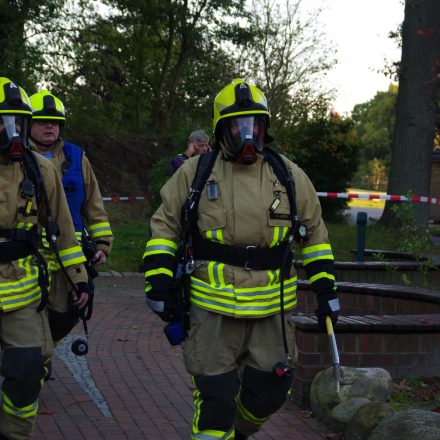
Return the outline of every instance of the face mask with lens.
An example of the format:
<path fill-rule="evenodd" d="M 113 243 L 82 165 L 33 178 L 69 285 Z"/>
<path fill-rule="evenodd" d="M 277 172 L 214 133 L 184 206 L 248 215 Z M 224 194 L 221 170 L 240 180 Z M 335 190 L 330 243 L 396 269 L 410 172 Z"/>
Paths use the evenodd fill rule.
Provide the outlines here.
<path fill-rule="evenodd" d="M 12 115 L 2 114 L 0 117 L 0 153 L 5 157 L 12 162 L 21 161 L 23 157 L 23 150 L 25 147 L 25 141 L 27 137 L 27 118 L 21 115 Z"/>
<path fill-rule="evenodd" d="M 223 121 L 225 144 L 225 148 L 227 151 L 227 155 L 230 160 L 249 165 L 253 163 L 257 160 L 257 152 L 263 151 L 264 141 L 264 137 L 266 129 L 266 122 L 264 116 L 246 116 L 226 119 Z"/>

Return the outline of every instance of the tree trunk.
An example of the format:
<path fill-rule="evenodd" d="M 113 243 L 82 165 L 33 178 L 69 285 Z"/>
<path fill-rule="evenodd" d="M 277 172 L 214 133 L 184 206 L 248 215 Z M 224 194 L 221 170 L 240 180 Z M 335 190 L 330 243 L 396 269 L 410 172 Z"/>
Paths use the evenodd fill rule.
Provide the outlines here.
<path fill-rule="evenodd" d="M 399 76 L 399 86 L 396 107 L 396 122 L 393 140 L 391 163 L 388 187 L 388 194 L 405 195 L 409 193 L 425 196 L 429 195 L 433 144 L 434 140 L 438 102 L 440 59 L 440 0 L 406 0 L 405 11 L 402 33 L 402 55 Z M 428 220 L 428 205 L 424 203 L 415 203 L 414 219 L 417 226 L 427 226 Z M 396 219 L 391 207 L 391 203 L 387 202 L 381 221 L 383 225 L 392 226 Z"/>

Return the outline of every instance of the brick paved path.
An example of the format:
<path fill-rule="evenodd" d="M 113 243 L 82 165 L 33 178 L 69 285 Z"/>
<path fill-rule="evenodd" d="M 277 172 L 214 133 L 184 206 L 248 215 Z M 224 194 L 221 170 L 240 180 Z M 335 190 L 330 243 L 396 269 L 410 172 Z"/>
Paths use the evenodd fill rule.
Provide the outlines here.
<path fill-rule="evenodd" d="M 95 314 L 90 323 L 90 350 L 87 356 L 78 358 L 70 354 L 70 344 L 65 344 L 53 359 L 54 379 L 46 383 L 41 394 L 39 413 L 33 440 L 94 440 L 98 439 L 115 440 L 127 439 L 132 440 L 171 440 L 190 439 L 190 431 L 193 409 L 191 380 L 184 368 L 180 348 L 171 348 L 162 332 L 163 323 L 148 310 L 144 302 L 142 277 L 99 277 L 97 281 Z M 291 402 L 287 403 L 254 438 L 262 440 L 278 439 L 309 440 L 325 439 L 327 430 L 314 419 L 305 417 L 301 410 Z M 77 334 L 81 334 L 81 327 L 77 327 Z"/>

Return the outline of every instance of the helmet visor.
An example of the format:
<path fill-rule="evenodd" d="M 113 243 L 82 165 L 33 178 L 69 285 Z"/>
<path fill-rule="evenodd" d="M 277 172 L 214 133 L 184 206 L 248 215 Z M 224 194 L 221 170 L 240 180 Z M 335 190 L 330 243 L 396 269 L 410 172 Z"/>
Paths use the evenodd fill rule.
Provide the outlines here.
<path fill-rule="evenodd" d="M 18 115 L 0 114 L 0 149 L 6 148 L 10 141 L 14 138 L 19 138 L 24 141 L 26 140 L 27 136 L 28 121 L 27 117 L 22 115 Z"/>
<path fill-rule="evenodd" d="M 266 128 L 266 121 L 264 116 L 258 115 L 253 116 L 245 116 L 233 118 L 228 118 L 224 120 L 225 123 L 226 135 L 228 142 L 228 148 L 233 154 L 240 153 L 246 143 L 253 143 L 255 147 L 258 151 L 262 151 L 264 144 L 263 140 Z"/>

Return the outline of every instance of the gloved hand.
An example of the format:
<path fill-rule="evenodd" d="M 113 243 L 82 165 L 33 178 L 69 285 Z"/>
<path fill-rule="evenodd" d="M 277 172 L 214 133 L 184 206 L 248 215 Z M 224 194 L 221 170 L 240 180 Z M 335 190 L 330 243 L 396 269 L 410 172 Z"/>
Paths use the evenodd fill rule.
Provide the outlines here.
<path fill-rule="evenodd" d="M 146 300 L 147 304 L 153 312 L 157 314 L 163 321 L 168 322 L 181 319 L 181 311 L 178 303 L 177 294 L 171 286 L 170 289 L 165 291 L 157 291 L 151 290 L 146 293 Z"/>
<path fill-rule="evenodd" d="M 89 301 L 89 297 L 90 291 L 88 283 L 84 282 L 76 283 L 76 291 L 70 295 L 69 300 L 69 312 L 72 317 L 79 318 L 84 312 L 84 310 L 87 305 Z"/>
<path fill-rule="evenodd" d="M 330 292 L 326 293 L 318 294 L 317 298 L 318 302 L 318 310 L 317 308 L 316 313 L 318 320 L 318 327 L 320 332 L 327 333 L 326 322 L 326 316 L 330 316 L 330 317 L 334 326 L 337 322 L 340 309 L 340 305 L 338 297 L 336 292 Z"/>

